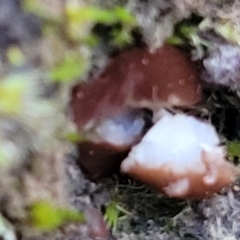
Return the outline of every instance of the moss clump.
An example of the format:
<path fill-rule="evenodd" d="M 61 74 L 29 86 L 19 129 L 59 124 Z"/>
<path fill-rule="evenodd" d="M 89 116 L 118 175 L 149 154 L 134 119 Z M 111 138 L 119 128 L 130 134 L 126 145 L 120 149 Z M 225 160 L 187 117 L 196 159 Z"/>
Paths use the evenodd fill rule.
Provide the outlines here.
<path fill-rule="evenodd" d="M 56 207 L 53 203 L 46 201 L 41 201 L 36 203 L 31 206 L 30 211 L 29 219 L 30 223 L 33 227 L 38 229 L 42 231 L 49 231 L 54 230 L 62 225 L 67 223 L 68 222 L 80 222 L 80 223 L 84 222 L 84 215 L 81 213 L 74 210 L 64 208 Z"/>

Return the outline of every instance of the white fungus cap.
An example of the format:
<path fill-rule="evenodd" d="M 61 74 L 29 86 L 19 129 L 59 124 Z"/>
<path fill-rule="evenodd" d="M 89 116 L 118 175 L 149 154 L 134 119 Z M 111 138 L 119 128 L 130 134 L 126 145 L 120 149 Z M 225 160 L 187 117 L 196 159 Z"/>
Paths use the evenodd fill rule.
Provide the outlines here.
<path fill-rule="evenodd" d="M 137 109 L 133 109 L 129 108 L 122 113 L 118 115 L 111 118 L 107 118 L 100 121 L 92 124 L 88 124 L 85 128 L 86 134 L 87 139 L 95 143 L 103 143 L 108 144 L 117 148 L 130 148 L 134 144 L 138 143 L 142 136 L 145 124 L 142 111 Z"/>
<path fill-rule="evenodd" d="M 162 190 L 170 196 L 177 197 L 192 197 L 197 198 L 205 197 L 217 191 L 234 180 L 237 174 L 237 170 L 229 163 L 225 161 L 223 148 L 219 146 L 219 138 L 213 126 L 208 123 L 203 122 L 193 117 L 181 114 L 174 115 L 166 115 L 156 122 L 156 123 L 143 138 L 141 142 L 133 148 L 129 155 L 123 162 L 121 166 L 121 170 Z"/>

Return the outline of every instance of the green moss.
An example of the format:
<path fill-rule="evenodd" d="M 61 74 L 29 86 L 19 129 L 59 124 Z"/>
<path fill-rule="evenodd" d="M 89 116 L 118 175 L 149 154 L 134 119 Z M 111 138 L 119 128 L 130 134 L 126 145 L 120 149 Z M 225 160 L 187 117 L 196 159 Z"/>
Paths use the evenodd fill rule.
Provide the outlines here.
<path fill-rule="evenodd" d="M 228 142 L 227 145 L 227 153 L 229 157 L 240 157 L 240 142 L 236 141 L 231 141 L 233 142 Z"/>
<path fill-rule="evenodd" d="M 81 56 L 75 53 L 69 53 L 51 70 L 50 71 L 50 79 L 57 82 L 63 82 L 74 81 L 84 73 L 86 68 L 84 60 Z"/>
<path fill-rule="evenodd" d="M 89 6 L 89 7 L 80 8 L 70 7 L 66 9 L 66 14 L 68 21 L 68 33 L 71 38 L 77 40 L 81 41 L 85 39 L 79 35 L 79 29 L 82 29 L 86 24 L 90 24 L 94 25 L 98 24 L 102 24 L 110 26 L 117 24 L 121 26 L 119 29 L 114 29 L 112 33 L 112 39 L 111 44 L 117 47 L 121 47 L 127 44 L 131 43 L 132 39 L 131 32 L 137 25 L 135 18 L 125 9 L 121 7 L 117 7 L 110 10 L 93 7 Z M 90 42 L 92 45 L 93 39 L 95 44 L 97 37 L 92 33 L 86 38 L 91 40 Z"/>
<path fill-rule="evenodd" d="M 61 208 L 57 207 L 52 203 L 47 201 L 41 201 L 32 205 L 30 211 L 30 224 L 34 227 L 42 231 L 50 231 L 55 229 L 68 222 L 84 222 L 84 216 L 82 213 L 68 209 Z"/>
<path fill-rule="evenodd" d="M 24 81 L 27 76 L 24 74 L 19 74 L 15 75 L 12 75 L 7 77 L 0 82 L 0 114 L 3 115 L 16 115 L 20 113 L 22 109 L 22 107 L 24 96 L 25 91 L 28 86 L 26 86 L 25 81 Z"/>
<path fill-rule="evenodd" d="M 119 218 L 121 217 L 121 218 L 125 215 L 132 215 L 131 213 L 126 210 L 122 207 L 121 208 L 120 204 L 114 201 L 112 201 L 107 205 L 106 210 L 104 216 L 105 219 L 107 223 L 108 227 L 112 229 L 112 231 L 116 231 Z"/>
<path fill-rule="evenodd" d="M 86 139 L 86 138 L 83 134 L 75 132 L 71 132 L 66 134 L 65 134 L 63 138 L 68 141 L 72 143 L 79 143 L 87 140 Z"/>
<path fill-rule="evenodd" d="M 232 43 L 238 44 L 239 46 L 240 42 L 239 40 L 240 36 L 240 29 L 237 23 L 235 26 L 232 22 L 228 21 L 222 23 L 222 22 L 215 24 L 214 28 L 217 33 L 227 40 Z"/>
<path fill-rule="evenodd" d="M 119 30 L 113 30 L 112 35 L 112 44 L 115 46 L 122 47 L 126 45 L 131 43 L 132 41 L 131 31 L 127 28 L 122 28 Z"/>
<path fill-rule="evenodd" d="M 69 6 L 66 12 L 70 22 L 80 24 L 85 24 L 87 20 L 88 21 L 91 21 L 97 23 L 112 24 L 116 23 L 120 23 L 130 25 L 135 25 L 136 23 L 135 19 L 133 17 L 126 9 L 119 7 L 109 10 L 93 7 L 89 7 L 77 8 Z"/>
<path fill-rule="evenodd" d="M 201 32 L 200 26 L 204 20 L 198 16 L 194 15 L 192 15 L 189 19 L 185 19 L 182 21 L 176 24 L 173 35 L 166 40 L 166 43 L 176 45 L 189 45 L 197 47 L 201 45 L 204 46 L 208 47 L 210 45 L 207 41 L 200 37 L 200 30 Z"/>
<path fill-rule="evenodd" d="M 63 83 L 74 83 L 84 77 L 91 64 L 90 61 L 92 52 L 99 42 L 99 37 L 91 31 L 96 24 L 104 24 L 111 26 L 117 24 L 121 27 L 112 31 L 110 44 L 115 47 L 122 47 L 132 42 L 131 32 L 136 26 L 136 20 L 124 7 L 116 7 L 110 10 L 97 7 L 90 5 L 81 6 L 70 1 L 66 3 L 65 7 L 58 11 L 58 13 L 53 16 L 45 4 L 38 0 L 31 1 L 27 0 L 24 0 L 23 4 L 26 11 L 29 11 L 39 16 L 43 22 L 42 27 L 43 39 L 55 39 L 56 44 L 52 45 L 57 47 L 52 47 L 47 54 L 50 55 L 53 60 L 50 64 L 46 63 L 46 67 L 49 74 L 49 78 L 56 82 Z M 60 47 L 59 51 L 56 50 Z"/>

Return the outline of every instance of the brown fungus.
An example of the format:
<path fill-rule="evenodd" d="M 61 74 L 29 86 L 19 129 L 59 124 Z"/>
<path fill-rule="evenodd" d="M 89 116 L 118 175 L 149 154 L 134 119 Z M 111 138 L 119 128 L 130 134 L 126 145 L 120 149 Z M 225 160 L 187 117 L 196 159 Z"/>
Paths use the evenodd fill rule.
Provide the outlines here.
<path fill-rule="evenodd" d="M 79 155 L 78 163 L 81 167 L 82 169 L 87 175 L 91 180 L 95 181 L 99 180 L 104 177 L 108 176 L 114 173 L 119 171 L 120 165 L 123 159 L 127 157 L 128 153 L 130 150 L 130 148 L 126 149 L 118 149 L 106 144 L 98 144 L 90 142 L 83 142 L 78 145 L 79 151 Z"/>
<path fill-rule="evenodd" d="M 192 105 L 200 101 L 202 96 L 199 71 L 195 63 L 192 62 L 187 53 L 173 46 L 165 45 L 154 53 L 150 53 L 146 48 L 135 48 L 121 53 L 115 57 L 110 59 L 108 65 L 101 75 L 96 79 L 91 79 L 76 86 L 73 90 L 71 104 L 73 114 L 73 118 L 79 130 L 85 132 L 89 142 L 85 144 L 80 144 L 79 149 L 80 155 L 79 162 L 82 167 L 91 177 L 96 179 L 112 172 L 108 169 L 116 169 L 118 165 L 123 159 L 122 155 L 126 154 L 132 146 L 140 141 L 143 135 L 145 126 L 143 123 L 144 117 L 141 113 L 133 114 L 136 118 L 128 117 L 137 109 L 145 108 L 153 111 L 157 111 L 163 107 L 180 106 L 187 106 Z M 137 136 L 129 142 L 119 136 L 124 132 L 119 129 L 112 131 L 111 127 L 116 128 L 124 128 L 131 134 Z M 121 123 L 116 126 L 115 123 L 118 122 L 121 118 Z M 131 133 L 129 126 L 135 130 Z M 136 123 L 138 123 L 138 127 L 134 128 Z M 106 125 L 110 128 L 106 130 Z M 94 155 L 89 154 L 93 151 Z M 122 136 L 126 136 L 125 132 Z"/>
<path fill-rule="evenodd" d="M 173 46 L 166 45 L 158 49 L 155 53 L 151 53 L 145 48 L 134 48 L 128 51 L 125 51 L 110 60 L 108 65 L 104 72 L 96 79 L 90 79 L 84 83 L 82 83 L 75 87 L 73 91 L 71 104 L 73 113 L 73 117 L 79 129 L 83 129 L 89 122 L 112 117 L 123 112 L 128 106 L 142 108 L 149 108 L 154 110 L 164 106 L 189 106 L 201 101 L 201 91 L 200 76 L 196 64 L 191 61 L 187 53 Z"/>

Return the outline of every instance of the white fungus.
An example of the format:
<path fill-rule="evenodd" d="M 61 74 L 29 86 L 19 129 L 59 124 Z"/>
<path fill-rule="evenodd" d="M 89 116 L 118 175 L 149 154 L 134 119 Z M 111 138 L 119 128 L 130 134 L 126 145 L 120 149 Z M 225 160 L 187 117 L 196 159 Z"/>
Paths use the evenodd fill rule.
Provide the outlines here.
<path fill-rule="evenodd" d="M 98 143 L 104 143 L 120 148 L 128 148 L 137 143 L 141 139 L 143 132 L 145 124 L 143 117 L 143 113 L 141 110 L 133 109 L 127 109 L 123 113 L 111 118 L 104 119 L 100 121 L 95 123 L 94 125 L 87 129 L 87 127 L 85 128 L 86 132 L 87 139 L 93 142 Z"/>
<path fill-rule="evenodd" d="M 173 115 L 168 114 L 160 119 L 156 123 L 143 138 L 141 142 L 133 148 L 128 157 L 123 162 L 121 166 L 121 170 L 160 189 L 167 194 L 173 197 L 205 197 L 214 192 L 218 191 L 224 186 L 228 184 L 234 180 L 237 174 L 237 169 L 225 160 L 225 153 L 223 148 L 219 146 L 220 142 L 219 138 L 213 126 L 208 123 L 203 122 L 193 117 L 181 114 Z"/>

